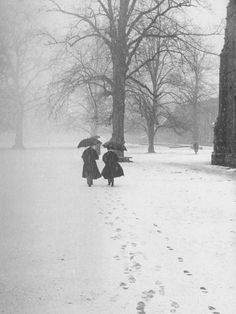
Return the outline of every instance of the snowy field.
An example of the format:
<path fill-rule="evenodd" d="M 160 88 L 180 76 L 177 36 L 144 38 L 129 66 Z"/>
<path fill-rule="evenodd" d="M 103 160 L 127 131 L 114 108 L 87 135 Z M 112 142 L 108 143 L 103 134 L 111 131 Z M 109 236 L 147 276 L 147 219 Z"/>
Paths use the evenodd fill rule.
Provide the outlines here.
<path fill-rule="evenodd" d="M 91 189 L 86 186 L 85 180 L 81 178 L 82 162 L 81 158 L 82 150 L 72 149 L 31 149 L 23 151 L 0 150 L 0 313 L 13 314 L 163 314 L 171 313 L 182 314 L 236 314 L 236 170 L 210 165 L 211 149 L 201 150 L 197 156 L 189 148 L 173 149 L 157 146 L 157 154 L 144 154 L 144 147 L 132 146 L 126 154 L 133 157 L 134 163 L 122 164 L 126 176 L 116 180 L 114 188 L 108 187 L 105 180 L 99 178 Z M 100 160 L 97 164 L 101 170 L 104 164 Z"/>

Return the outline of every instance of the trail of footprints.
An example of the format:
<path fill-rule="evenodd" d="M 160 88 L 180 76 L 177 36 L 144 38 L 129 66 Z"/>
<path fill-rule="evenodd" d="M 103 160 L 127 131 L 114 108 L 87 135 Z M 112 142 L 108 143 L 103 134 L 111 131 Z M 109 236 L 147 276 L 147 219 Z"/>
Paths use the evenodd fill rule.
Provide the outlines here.
<path fill-rule="evenodd" d="M 136 278 L 142 270 L 142 259 L 146 258 L 142 252 L 137 250 L 137 242 L 127 242 L 121 245 L 120 252 L 124 259 L 128 261 L 125 267 L 123 272 L 126 277 L 125 281 L 120 282 L 120 288 L 124 290 L 124 291 L 129 289 L 131 285 L 135 283 L 137 279 Z M 136 309 L 138 314 L 145 314 L 145 310 L 146 304 L 156 295 L 156 291 L 152 289 L 148 290 L 144 290 L 141 294 L 141 300 L 137 304 Z M 160 282 L 156 280 L 155 284 L 157 288 L 157 292 L 162 296 L 166 295 L 165 294 L 165 289 L 164 285 Z M 115 231 L 115 235 L 112 236 L 111 239 L 115 240 L 123 238 L 121 236 L 122 228 L 117 228 L 113 231 Z M 179 306 L 177 302 L 170 300 L 170 312 L 174 313 Z M 112 214 L 111 210 L 105 217 L 107 225 L 113 226 L 115 229 L 114 223 L 108 222 L 109 218 Z M 119 262 L 121 259 L 119 255 L 116 255 L 112 257 Z M 157 264 L 154 271 L 160 271 L 161 267 Z M 139 220 L 134 211 L 132 215 L 135 220 Z M 157 233 L 162 233 L 158 226 L 156 224 L 157 229 Z M 116 215 L 115 220 L 120 220 L 120 217 Z M 113 207 L 113 214 L 116 209 L 117 208 Z M 124 211 L 128 209 L 124 207 Z M 121 203 L 120 205 L 125 205 Z"/>
<path fill-rule="evenodd" d="M 124 269 L 124 273 L 127 277 L 125 282 L 120 282 L 120 287 L 124 290 L 128 290 L 130 286 L 136 282 L 136 277 L 141 270 L 142 266 L 140 258 L 144 258 L 143 253 L 138 251 L 134 252 L 130 252 L 138 246 L 135 242 L 127 242 L 126 244 L 122 244 L 120 248 L 120 252 L 123 256 L 123 257 L 129 261 L 128 265 Z M 136 309 L 138 314 L 145 314 L 146 303 L 150 300 L 156 295 L 156 291 L 152 289 L 143 291 L 141 295 L 141 299 L 137 304 Z M 111 210 L 107 214 L 104 218 L 106 219 L 105 224 L 114 227 L 114 220 L 117 222 L 124 222 L 119 215 L 115 216 L 111 222 L 112 215 L 116 213 L 117 208 L 113 206 Z M 155 283 L 159 295 L 164 296 L 165 294 L 165 287 L 158 279 Z M 114 235 L 110 237 L 113 240 L 117 240 L 122 238 L 122 229 L 119 227 L 114 230 Z M 180 306 L 176 301 L 170 300 L 170 313 L 175 313 Z M 209 311 L 213 314 L 220 314 L 214 306 L 208 306 Z M 161 228 L 157 224 L 153 224 L 158 234 L 162 234 Z M 207 294 L 208 292 L 207 288 L 201 285 L 200 290 L 203 294 Z M 124 211 L 128 210 L 122 202 L 118 198 L 117 203 L 122 206 Z M 193 276 L 189 270 L 184 269 L 183 272 L 186 276 Z M 174 248 L 167 244 L 166 249 L 170 251 L 174 251 Z M 183 257 L 178 257 L 177 260 L 179 263 L 183 263 L 184 261 Z M 112 256 L 115 260 L 120 261 L 121 259 L 119 255 Z M 155 270 L 160 271 L 162 266 L 156 265 Z M 139 220 L 139 219 L 134 212 L 132 214 L 135 220 Z M 104 215 L 104 211 L 100 208 L 99 214 Z M 169 241 L 169 237 L 164 237 L 165 241 Z M 106 204 L 109 206 L 112 204 Z"/>
<path fill-rule="evenodd" d="M 212 314 L 220 314 L 220 312 L 216 311 L 216 308 L 212 306 L 208 306 L 208 309 L 211 311 L 213 311 Z M 201 285 L 200 290 L 203 294 L 207 294 L 208 292 L 207 288 Z M 188 270 L 183 270 L 183 273 L 188 276 L 192 276 L 192 273 Z M 158 233 L 162 233 L 160 228 L 157 224 L 153 224 L 153 225 L 156 229 Z M 184 261 L 183 257 L 178 257 L 178 262 L 183 263 Z M 170 246 L 169 245 L 165 247 L 170 251 L 174 251 L 174 249 Z M 157 284 L 161 287 L 162 287 L 160 282 L 158 281 L 156 281 L 156 285 Z M 173 310 L 172 308 L 171 312 L 175 312 L 174 308 Z M 169 240 L 169 238 L 167 237 L 164 238 L 167 240 Z M 159 292 L 160 294 L 160 289 Z"/>

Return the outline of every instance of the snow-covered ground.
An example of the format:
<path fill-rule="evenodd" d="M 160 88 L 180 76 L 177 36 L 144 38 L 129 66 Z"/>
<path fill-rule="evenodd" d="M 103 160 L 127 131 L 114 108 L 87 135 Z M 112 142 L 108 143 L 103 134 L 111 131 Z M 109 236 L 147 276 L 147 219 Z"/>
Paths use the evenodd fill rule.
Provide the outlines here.
<path fill-rule="evenodd" d="M 123 163 L 125 177 L 116 179 L 114 188 L 109 187 L 103 179 L 96 180 L 93 187 L 89 188 L 81 177 L 82 164 L 80 156 L 82 151 L 74 149 L 31 149 L 23 151 L 0 150 L 0 313 L 13 314 L 163 314 L 171 313 L 184 314 L 236 314 L 236 170 L 210 165 L 211 149 L 204 149 L 196 156 L 189 148 L 173 149 L 158 146 L 156 154 L 146 154 L 143 147 L 131 146 L 127 154 L 133 157 L 134 163 Z M 104 165 L 100 160 L 97 164 L 101 170 Z"/>

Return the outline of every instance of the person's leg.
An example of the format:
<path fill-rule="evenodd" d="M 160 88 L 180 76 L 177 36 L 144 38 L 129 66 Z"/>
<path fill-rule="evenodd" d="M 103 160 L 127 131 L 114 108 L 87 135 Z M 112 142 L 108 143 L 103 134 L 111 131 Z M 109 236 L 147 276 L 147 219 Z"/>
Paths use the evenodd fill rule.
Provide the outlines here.
<path fill-rule="evenodd" d="M 112 178 L 111 181 L 111 185 L 113 188 L 114 184 L 114 178 Z"/>
<path fill-rule="evenodd" d="M 88 176 L 87 179 L 87 183 L 90 188 L 93 183 L 92 177 L 90 176 Z"/>

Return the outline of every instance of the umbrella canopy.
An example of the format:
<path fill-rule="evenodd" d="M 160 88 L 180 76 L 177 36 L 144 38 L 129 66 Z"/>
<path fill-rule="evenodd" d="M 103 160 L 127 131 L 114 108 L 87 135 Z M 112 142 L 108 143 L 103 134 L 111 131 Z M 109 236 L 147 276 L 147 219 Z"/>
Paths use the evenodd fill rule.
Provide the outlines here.
<path fill-rule="evenodd" d="M 127 150 L 125 146 L 124 145 L 124 144 L 117 143 L 112 141 L 109 141 L 105 143 L 104 142 L 103 146 L 108 149 L 111 149 L 121 151 L 125 151 Z"/>
<path fill-rule="evenodd" d="M 77 147 L 78 148 L 83 147 L 94 146 L 92 145 L 102 144 L 102 142 L 98 140 L 98 137 L 100 136 L 95 136 L 81 140 Z"/>

